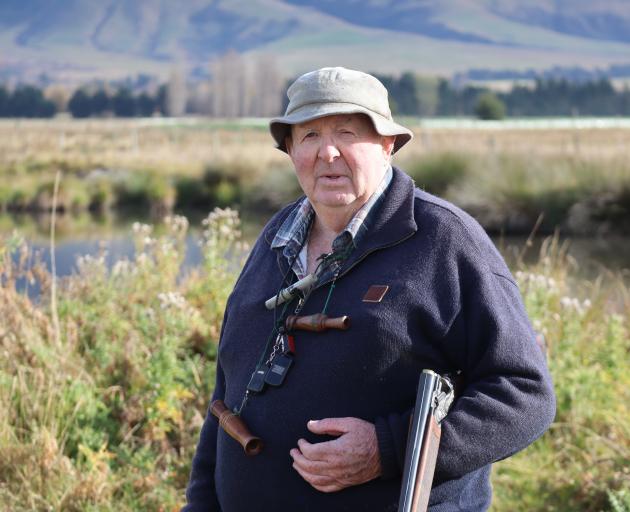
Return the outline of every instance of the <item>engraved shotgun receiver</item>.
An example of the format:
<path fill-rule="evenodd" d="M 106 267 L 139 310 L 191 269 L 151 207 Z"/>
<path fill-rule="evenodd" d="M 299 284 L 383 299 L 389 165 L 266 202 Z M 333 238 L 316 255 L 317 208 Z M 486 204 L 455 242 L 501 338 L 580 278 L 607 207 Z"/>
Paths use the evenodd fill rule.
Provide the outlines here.
<path fill-rule="evenodd" d="M 429 370 L 424 369 L 421 374 L 419 381 L 415 406 L 410 426 L 409 437 L 407 443 L 404 470 L 398 512 L 423 512 L 427 510 L 440 440 L 441 432 L 440 423 L 447 413 L 454 399 L 454 388 L 449 379 Z"/>

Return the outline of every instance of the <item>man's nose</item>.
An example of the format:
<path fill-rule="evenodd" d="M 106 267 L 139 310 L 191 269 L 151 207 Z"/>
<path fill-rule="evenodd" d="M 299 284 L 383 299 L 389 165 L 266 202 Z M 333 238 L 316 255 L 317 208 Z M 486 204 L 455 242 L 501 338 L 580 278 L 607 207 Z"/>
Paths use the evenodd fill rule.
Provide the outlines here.
<path fill-rule="evenodd" d="M 330 163 L 340 156 L 339 150 L 333 138 L 329 137 L 322 137 L 319 148 L 318 157 L 324 161 Z"/>

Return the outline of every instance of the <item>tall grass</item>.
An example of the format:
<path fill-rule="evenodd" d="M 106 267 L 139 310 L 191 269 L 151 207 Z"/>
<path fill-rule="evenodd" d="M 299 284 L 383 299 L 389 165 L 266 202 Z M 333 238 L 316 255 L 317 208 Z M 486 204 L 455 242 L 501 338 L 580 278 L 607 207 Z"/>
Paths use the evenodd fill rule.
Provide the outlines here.
<path fill-rule="evenodd" d="M 48 298 L 52 277 L 41 264 L 29 266 L 29 249 L 18 233 L 0 239 L 0 490 L 0 508 L 15 511 L 136 511 L 172 511 L 181 506 L 191 460 L 214 379 L 214 364 L 223 308 L 246 249 L 241 241 L 238 217 L 232 210 L 217 210 L 203 221 L 203 263 L 184 276 L 181 271 L 188 223 L 184 217 L 170 217 L 162 229 L 139 223 L 132 228 L 137 251 L 134 259 L 120 261 L 108 270 L 104 254 L 79 258 L 75 274 L 60 281 L 57 299 L 61 341 L 57 342 Z M 513 266 L 535 327 L 546 336 L 549 363 L 558 395 L 558 415 L 550 430 L 528 450 L 496 465 L 493 480 L 495 492 L 494 510 L 626 511 L 630 492 L 630 375 L 627 363 L 630 350 L 630 293 L 624 277 L 603 274 L 594 281 L 575 280 L 576 267 L 556 240 L 552 239 L 543 247 L 538 263 L 528 266 L 517 260 Z M 41 303 L 35 303 L 18 289 L 37 280 L 42 288 Z"/>
<path fill-rule="evenodd" d="M 108 271 L 104 255 L 79 258 L 76 274 L 60 282 L 58 305 L 62 340 L 56 344 L 49 303 L 35 305 L 24 294 L 16 292 L 15 283 L 37 280 L 42 288 L 42 301 L 51 287 L 51 275 L 40 265 L 27 268 L 28 249 L 17 234 L 0 242 L 0 346 L 4 355 L 0 360 L 0 502 L 6 510 L 177 510 L 181 504 L 191 458 L 213 381 L 213 363 L 223 307 L 244 248 L 238 239 L 237 220 L 232 211 L 217 211 L 206 219 L 203 243 L 204 264 L 187 276 L 180 276 L 187 222 L 182 216 L 168 219 L 165 231 L 155 237 L 152 226 L 135 224 L 136 260 L 119 262 Z"/>
<path fill-rule="evenodd" d="M 498 464 L 494 477 L 496 495 L 495 510 L 545 510 L 552 511 L 585 510 L 591 511 L 616 510 L 615 503 L 622 503 L 630 489 L 630 374 L 628 370 L 628 357 L 630 353 L 630 298 L 626 277 L 602 274 L 594 281 L 572 281 L 571 276 L 577 265 L 566 256 L 566 247 L 560 246 L 555 237 L 542 246 L 540 262 L 528 268 L 522 268 L 516 272 L 528 311 L 537 329 L 546 337 L 549 366 L 554 377 L 558 406 L 557 416 L 549 432 L 523 453 Z"/>

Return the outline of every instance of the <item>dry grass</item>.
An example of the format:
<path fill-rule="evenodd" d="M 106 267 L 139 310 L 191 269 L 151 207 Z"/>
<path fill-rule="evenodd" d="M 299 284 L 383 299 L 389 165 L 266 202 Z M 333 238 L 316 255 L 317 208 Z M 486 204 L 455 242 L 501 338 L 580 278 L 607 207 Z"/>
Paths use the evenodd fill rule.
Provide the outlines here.
<path fill-rule="evenodd" d="M 170 124 L 167 119 L 162 123 L 156 124 L 146 120 L 113 120 L 0 120 L 0 172 L 12 171 L 18 174 L 25 171 L 34 173 L 50 171 L 57 167 L 84 172 L 97 168 L 143 170 L 171 175 L 198 176 L 209 162 L 242 162 L 254 164 L 264 170 L 275 165 L 282 165 L 284 160 L 280 152 L 274 149 L 269 135 L 263 129 L 241 128 L 239 124 L 202 122 L 191 124 Z"/>
<path fill-rule="evenodd" d="M 196 175 L 209 162 L 248 161 L 264 170 L 275 166 L 284 167 L 288 166 L 286 156 L 275 149 L 264 123 L 194 120 L 181 124 L 167 120 L 113 120 L 0 120 L 0 169 L 5 170 L 22 166 L 36 170 L 66 162 L 70 168 L 86 170 L 96 167 L 138 169 L 155 169 L 171 174 Z M 578 157 L 588 160 L 630 159 L 630 129 L 620 128 L 585 129 L 521 129 L 421 128 L 409 120 L 417 138 L 401 152 L 399 159 L 402 164 L 430 153 L 457 152 L 468 154 L 506 153 L 531 156 Z"/>

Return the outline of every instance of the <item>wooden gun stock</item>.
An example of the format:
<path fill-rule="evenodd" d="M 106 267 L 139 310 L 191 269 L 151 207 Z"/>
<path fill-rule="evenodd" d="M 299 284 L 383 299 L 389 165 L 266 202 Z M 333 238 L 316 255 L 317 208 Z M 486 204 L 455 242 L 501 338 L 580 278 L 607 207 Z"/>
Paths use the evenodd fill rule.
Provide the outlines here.
<path fill-rule="evenodd" d="M 399 503 L 398 512 L 426 512 L 428 505 L 437 457 L 441 435 L 441 428 L 439 423 L 450 405 L 454 397 L 453 388 L 449 381 L 430 370 L 423 370 L 419 381 L 415 408 L 410 425 L 410 431 L 407 444 L 401 492 Z"/>
<path fill-rule="evenodd" d="M 257 455 L 263 449 L 263 443 L 261 439 L 252 435 L 242 419 L 226 407 L 225 403 L 221 400 L 216 400 L 211 403 L 210 408 L 211 413 L 219 420 L 219 424 L 224 431 L 243 446 L 245 453 L 250 456 Z"/>
<path fill-rule="evenodd" d="M 424 439 L 420 455 L 420 461 L 417 472 L 411 506 L 411 510 L 415 512 L 423 511 L 427 510 L 437 457 L 441 435 L 441 428 L 433 416 L 429 416 Z"/>

